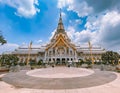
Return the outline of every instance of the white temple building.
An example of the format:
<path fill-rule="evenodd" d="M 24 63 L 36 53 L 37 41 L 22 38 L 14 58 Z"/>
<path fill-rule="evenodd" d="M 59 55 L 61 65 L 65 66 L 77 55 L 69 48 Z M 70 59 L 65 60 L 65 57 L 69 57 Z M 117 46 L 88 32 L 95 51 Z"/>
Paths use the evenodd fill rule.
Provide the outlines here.
<path fill-rule="evenodd" d="M 78 46 L 72 43 L 70 38 L 68 36 L 64 28 L 64 26 L 62 20 L 61 14 L 60 12 L 60 16 L 58 25 L 55 33 L 50 42 L 44 46 L 34 46 L 33 44 L 29 50 L 28 46 L 22 46 L 17 49 L 11 53 L 18 56 L 20 60 L 18 61 L 23 62 L 27 62 L 28 56 L 29 55 L 31 60 L 35 60 L 33 61 L 38 62 L 40 60 L 42 60 L 44 62 L 60 62 L 61 64 L 69 61 L 75 62 L 81 60 L 90 60 L 92 55 L 93 60 L 97 62 L 101 61 L 101 55 L 106 52 L 105 49 L 99 46 L 94 46 L 90 47 L 89 44 L 86 46 Z"/>

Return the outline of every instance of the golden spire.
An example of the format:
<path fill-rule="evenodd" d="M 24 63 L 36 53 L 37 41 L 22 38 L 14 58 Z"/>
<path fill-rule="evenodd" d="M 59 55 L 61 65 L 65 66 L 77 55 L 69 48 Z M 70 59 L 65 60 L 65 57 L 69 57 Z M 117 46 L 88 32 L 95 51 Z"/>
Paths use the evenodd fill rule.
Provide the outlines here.
<path fill-rule="evenodd" d="M 60 16 L 58 25 L 57 30 L 57 32 L 65 32 L 62 20 L 61 8 L 60 10 Z"/>

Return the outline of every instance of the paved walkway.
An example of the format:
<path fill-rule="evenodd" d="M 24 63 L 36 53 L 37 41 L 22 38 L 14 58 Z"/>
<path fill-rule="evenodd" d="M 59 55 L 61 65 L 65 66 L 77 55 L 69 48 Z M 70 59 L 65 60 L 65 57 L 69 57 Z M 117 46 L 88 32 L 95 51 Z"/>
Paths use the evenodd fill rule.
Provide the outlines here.
<path fill-rule="evenodd" d="M 5 82 L 1 81 L 0 84 L 0 93 L 4 93 L 9 91 L 9 93 L 119 93 L 120 89 L 120 75 L 112 72 L 103 71 L 95 70 L 95 73 L 92 74 L 88 76 L 82 77 L 64 78 L 47 78 L 33 77 L 26 75 L 26 72 L 28 71 L 22 71 L 18 73 L 11 73 L 6 75 L 2 78 Z M 13 85 L 6 84 L 9 83 Z M 8 83 L 5 83 L 6 81 Z M 4 88 L 6 89 L 3 89 Z"/>

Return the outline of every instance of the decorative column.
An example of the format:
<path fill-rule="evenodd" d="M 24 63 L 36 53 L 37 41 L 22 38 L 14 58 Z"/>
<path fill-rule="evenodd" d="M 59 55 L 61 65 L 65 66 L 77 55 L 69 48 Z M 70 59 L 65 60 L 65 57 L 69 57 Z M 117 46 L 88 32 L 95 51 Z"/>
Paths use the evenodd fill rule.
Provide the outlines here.
<path fill-rule="evenodd" d="M 64 52 L 65 50 L 64 55 L 65 57 L 67 53 L 65 46 L 64 48 Z"/>
<path fill-rule="evenodd" d="M 69 50 L 69 54 L 68 52 L 69 56 L 71 56 L 70 53 L 70 48 Z"/>
<path fill-rule="evenodd" d="M 46 61 L 46 52 L 48 51 L 45 51 L 45 54 L 44 61 Z"/>
<path fill-rule="evenodd" d="M 53 49 L 51 49 L 51 57 L 53 57 Z"/>
<path fill-rule="evenodd" d="M 75 50 L 75 59 L 77 59 L 77 54 Z"/>
<path fill-rule="evenodd" d="M 57 55 L 58 57 L 57 50 L 57 46 L 55 49 L 55 57 Z"/>

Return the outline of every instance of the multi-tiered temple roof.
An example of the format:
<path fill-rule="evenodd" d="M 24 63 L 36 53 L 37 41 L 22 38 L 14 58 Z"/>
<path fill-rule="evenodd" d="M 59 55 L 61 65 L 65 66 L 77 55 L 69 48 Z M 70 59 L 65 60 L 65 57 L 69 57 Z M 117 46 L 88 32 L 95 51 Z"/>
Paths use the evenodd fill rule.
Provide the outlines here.
<path fill-rule="evenodd" d="M 71 56 L 76 56 L 73 58 L 81 58 L 82 56 L 86 57 L 86 53 L 89 57 L 90 53 L 90 50 L 89 45 L 83 46 L 78 46 L 72 43 L 71 42 L 71 41 L 66 32 L 64 26 L 62 19 L 62 16 L 60 11 L 60 15 L 58 25 L 55 33 L 50 42 L 44 46 L 40 46 L 40 45 L 38 46 L 32 45 L 30 50 L 28 46 L 22 46 L 17 49 L 11 53 L 14 53 L 12 54 L 22 55 L 26 54 L 26 56 L 29 52 L 32 55 L 39 55 L 37 56 L 42 55 L 44 56 L 41 56 L 41 58 L 43 57 L 44 60 L 44 57 L 48 57 L 46 55 L 51 54 L 49 53 L 53 52 L 51 53 L 58 52 L 58 48 L 59 49 L 62 51 L 64 51 L 64 49 L 66 49 L 65 52 L 66 54 L 69 49 L 69 53 L 70 53 L 72 49 L 73 55 Z M 92 45 L 91 52 L 92 50 L 92 54 L 100 55 L 104 53 L 105 53 L 105 49 L 101 48 L 103 47 L 97 46 Z M 57 49 L 57 50 L 53 50 L 56 49 Z M 63 57 L 65 58 L 64 55 Z M 50 55 L 49 56 L 50 59 Z"/>

